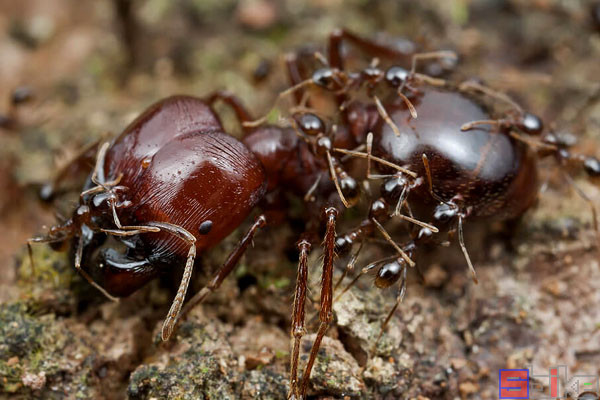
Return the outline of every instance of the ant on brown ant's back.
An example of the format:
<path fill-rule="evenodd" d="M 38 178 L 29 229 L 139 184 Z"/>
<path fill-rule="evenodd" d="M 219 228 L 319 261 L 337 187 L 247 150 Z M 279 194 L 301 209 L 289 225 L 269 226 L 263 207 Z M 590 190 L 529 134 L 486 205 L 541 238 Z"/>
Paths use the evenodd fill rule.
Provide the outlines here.
<path fill-rule="evenodd" d="M 575 161 L 594 177 L 600 175 L 600 163 L 596 158 L 575 156 L 552 133 L 545 133 L 540 119 L 527 113 L 504 96 L 475 83 L 457 85 L 416 72 L 416 60 L 451 56 L 446 52 L 407 54 L 341 30 L 331 34 L 327 66 L 305 77 L 293 56 L 286 59 L 292 87 L 279 96 L 293 94 L 297 102 L 285 126 L 265 124 L 263 119 L 254 121 L 239 100 L 227 92 L 218 92 L 203 99 L 177 95 L 160 101 L 147 109 L 115 139 L 98 147 L 95 165 L 80 195 L 79 205 L 69 220 L 50 229 L 47 235 L 31 239 L 30 242 L 74 242 L 76 268 L 92 284 L 109 297 L 129 295 L 174 265 L 184 265 L 183 278 L 162 329 L 162 340 L 168 340 L 181 316 L 219 287 L 233 269 L 259 229 L 270 223 L 269 213 L 276 202 L 267 202 L 267 195 L 275 197 L 291 193 L 304 199 L 308 214 L 306 229 L 297 244 L 300 254 L 292 317 L 292 345 L 290 398 L 305 398 L 318 349 L 331 321 L 335 290 L 355 263 L 366 238 L 380 234 L 394 250 L 394 255 L 368 264 L 341 292 L 340 296 L 363 275 L 375 273 L 375 285 L 382 288 L 399 284 L 397 301 L 382 324 L 381 333 L 406 293 L 406 276 L 416 250 L 425 243 L 436 243 L 436 232 L 457 232 L 459 243 L 475 280 L 475 273 L 463 239 L 463 225 L 470 217 L 515 219 L 533 205 L 538 194 L 537 157 L 551 155 L 561 162 Z M 305 306 L 310 248 L 319 243 L 319 218 L 325 221 L 319 326 L 301 382 L 298 376 L 300 341 L 305 331 Z M 212 278 L 182 309 L 197 254 L 218 244 L 247 218 L 256 206 L 264 210 Z M 336 236 L 335 227 L 341 210 L 356 205 L 361 195 L 360 185 L 348 171 L 353 159 L 366 159 L 366 179 L 381 181 L 376 199 L 370 205 L 368 215 L 356 228 Z M 411 63 L 409 71 L 396 64 L 383 71 L 374 62 L 359 73 L 345 70 L 340 45 L 345 39 L 370 54 Z M 241 142 L 226 133 L 211 105 L 220 100 L 232 107 L 245 132 Z M 311 109 L 311 97 L 303 92 L 310 87 L 331 94 L 338 110 L 328 119 Z M 483 106 L 483 99 L 474 99 L 474 92 L 506 100 L 514 109 L 499 119 Z M 355 244 L 359 244 L 340 280 L 333 286 L 334 256 L 350 254 Z M 384 224 L 396 217 L 407 223 L 409 235 L 400 241 L 387 231 Z M 361 101 L 354 95 L 365 87 L 367 100 Z M 50 186 L 46 191 L 49 196 L 57 189 Z"/>

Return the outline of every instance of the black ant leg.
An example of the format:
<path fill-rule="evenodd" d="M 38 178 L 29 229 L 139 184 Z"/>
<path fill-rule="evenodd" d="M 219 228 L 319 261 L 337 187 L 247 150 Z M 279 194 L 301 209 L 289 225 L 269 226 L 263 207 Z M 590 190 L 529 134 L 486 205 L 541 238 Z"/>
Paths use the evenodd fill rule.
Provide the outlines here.
<path fill-rule="evenodd" d="M 305 239 L 301 239 L 297 245 L 300 252 L 296 285 L 292 315 L 291 335 L 294 341 L 290 363 L 290 389 L 288 394 L 288 398 L 299 398 L 298 387 L 298 368 L 300 347 L 301 339 L 305 332 L 305 305 L 307 289 L 308 269 L 308 254 L 311 248 L 311 244 Z"/>
<path fill-rule="evenodd" d="M 353 253 L 342 274 L 336 283 L 334 287 L 334 292 L 337 291 L 337 290 L 343 281 L 350 272 L 353 271 L 357 261 L 360 253 L 364 245 L 364 237 L 360 242 L 358 249 Z"/>
<path fill-rule="evenodd" d="M 210 282 L 195 295 L 186 305 L 178 318 L 179 320 L 183 317 L 193 308 L 205 300 L 208 295 L 218 289 L 226 277 L 231 273 L 246 250 L 252 241 L 257 231 L 265 226 L 267 222 L 265 215 L 261 215 L 256 218 L 254 223 L 244 236 L 238 243 L 236 247 L 229 255 L 224 263 L 216 272 Z"/>
<path fill-rule="evenodd" d="M 400 62 L 408 62 L 412 55 L 412 51 L 402 51 L 401 49 L 379 43 L 374 40 L 361 37 L 350 32 L 344 29 L 336 29 L 330 34 L 328 52 L 329 63 L 331 67 L 342 70 L 344 67 L 344 63 L 341 46 L 343 41 L 346 40 L 361 50 L 370 55 Z"/>
<path fill-rule="evenodd" d="M 288 79 L 292 87 L 293 87 L 299 84 L 304 80 L 302 74 L 300 70 L 298 56 L 294 53 L 290 53 L 285 56 L 285 61 L 287 72 Z M 294 97 L 296 105 L 302 104 L 304 93 L 305 92 L 301 89 L 294 91 Z"/>
<path fill-rule="evenodd" d="M 299 399 L 305 399 L 312 369 L 323 338 L 327 330 L 332 319 L 333 281 L 333 268 L 335 253 L 335 228 L 338 211 L 335 207 L 330 207 L 325 210 L 325 214 L 327 218 L 327 224 L 324 242 L 324 249 L 323 268 L 321 284 L 321 296 L 319 318 L 320 322 L 316 337 L 312 347 L 304 373 L 300 388 Z"/>
<path fill-rule="evenodd" d="M 565 178 L 569 184 L 575 191 L 590 207 L 592 214 L 592 221 L 596 237 L 598 250 L 600 251 L 600 232 L 598 223 L 597 210 L 595 205 L 588 195 L 576 184 L 570 174 L 565 171 L 563 171 Z"/>

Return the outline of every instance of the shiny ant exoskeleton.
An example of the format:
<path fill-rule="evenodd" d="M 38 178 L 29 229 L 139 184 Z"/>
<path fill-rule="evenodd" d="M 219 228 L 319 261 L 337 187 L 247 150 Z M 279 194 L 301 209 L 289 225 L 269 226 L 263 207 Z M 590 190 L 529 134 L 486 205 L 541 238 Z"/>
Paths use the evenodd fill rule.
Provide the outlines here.
<path fill-rule="evenodd" d="M 182 309 L 197 254 L 214 246 L 241 224 L 268 193 L 287 192 L 311 197 L 309 215 L 316 219 L 324 215 L 326 222 L 323 269 L 323 290 L 322 323 L 325 328 L 331 319 L 333 262 L 335 247 L 335 226 L 339 209 L 356 203 L 360 195 L 358 186 L 334 152 L 339 147 L 346 148 L 358 145 L 349 131 L 338 130 L 334 139 L 319 116 L 306 113 L 295 115 L 293 128 L 265 125 L 245 129 L 242 142 L 226 133 L 212 107 L 213 102 L 222 101 L 231 106 L 242 123 L 251 121 L 250 116 L 237 98 L 227 92 L 218 92 L 204 99 L 187 96 L 171 96 L 152 105 L 111 142 L 96 145 L 95 164 L 79 197 L 79 204 L 69 219 L 49 229 L 46 235 L 32 238 L 28 241 L 32 267 L 31 243 L 73 244 L 75 269 L 92 285 L 110 299 L 127 296 L 175 265 L 185 265 L 179 288 L 162 328 L 162 340 L 168 340 L 180 317 L 218 288 L 234 268 L 258 230 L 268 224 L 266 213 L 260 215 L 207 285 L 187 303 L 186 309 Z M 307 231 L 298 244 L 303 261 L 310 246 L 319 242 L 317 221 L 307 221 Z M 58 189 L 59 180 L 43 188 L 42 197 L 51 200 Z M 74 165 L 82 165 L 94 148 L 92 144 L 73 159 Z M 305 275 L 299 275 L 297 299 L 303 299 L 307 284 Z M 66 165 L 57 175 L 63 179 L 72 165 Z M 320 344 L 318 339 L 311 352 L 313 363 Z M 304 307 L 304 301 L 297 300 L 295 307 Z M 297 320 L 304 313 L 295 313 L 293 319 Z"/>
<path fill-rule="evenodd" d="M 304 78 L 293 59 L 288 57 L 288 71 L 293 85 L 281 95 L 294 94 L 299 105 L 291 114 L 288 127 L 264 124 L 264 119 L 254 121 L 236 97 L 222 91 L 203 99 L 184 96 L 170 97 L 151 106 L 114 140 L 99 146 L 94 168 L 80 196 L 79 205 L 69 220 L 50 229 L 46 236 L 31 238 L 30 242 L 75 242 L 75 267 L 92 284 L 109 297 L 129 295 L 175 263 L 185 265 L 179 289 L 163 325 L 162 339 L 169 339 L 181 315 L 218 288 L 233 269 L 257 231 L 270 221 L 261 214 L 208 284 L 182 308 L 197 253 L 214 246 L 239 226 L 268 193 L 290 192 L 305 198 L 310 216 L 306 231 L 297 244 L 300 254 L 292 318 L 293 349 L 291 359 L 290 398 L 304 398 L 319 346 L 331 321 L 334 290 L 333 273 L 335 253 L 347 254 L 360 242 L 336 288 L 354 264 L 366 237 L 379 234 L 396 250 L 393 256 L 368 264 L 343 291 L 367 273 L 375 272 L 375 285 L 382 288 L 399 283 L 398 299 L 382 325 L 382 332 L 405 294 L 407 268 L 414 266 L 413 253 L 423 243 L 433 241 L 438 230 L 457 231 L 461 248 L 474 277 L 474 270 L 463 239 L 463 225 L 466 218 L 494 216 L 503 219 L 518 217 L 533 204 L 538 192 L 536 149 L 542 155 L 553 154 L 561 161 L 579 161 L 589 174 L 600 175 L 598 159 L 569 155 L 566 145 L 551 134 L 544 134 L 541 121 L 518 107 L 498 120 L 467 93 L 477 91 L 503 97 L 476 84 L 453 87 L 444 80 L 416 73 L 416 60 L 451 56 L 447 52 L 405 54 L 341 30 L 331 36 L 327 66 Z M 301 382 L 298 378 L 300 340 L 304 333 L 309 251 L 318 242 L 316 218 L 325 215 L 324 257 L 318 331 Z M 336 237 L 335 227 L 340 210 L 355 205 L 360 197 L 359 183 L 348 173 L 345 158 L 367 160 L 366 178 L 382 180 L 378 198 L 371 203 L 368 216 L 357 228 Z M 412 61 L 410 71 L 396 65 L 382 71 L 375 62 L 359 73 L 345 71 L 340 48 L 341 41 L 346 39 L 371 54 Z M 339 112 L 327 120 L 310 110 L 310 100 L 302 92 L 311 86 L 333 93 Z M 211 105 L 221 100 L 233 108 L 244 129 L 242 142 L 226 134 Z M 413 227 L 407 240 L 397 241 L 383 227 L 391 218 L 401 218 Z M 351 93 L 365 87 L 369 101 L 356 100 Z M 389 91 L 382 101 L 376 90 Z M 371 174 L 371 166 L 376 164 L 379 174 Z"/>

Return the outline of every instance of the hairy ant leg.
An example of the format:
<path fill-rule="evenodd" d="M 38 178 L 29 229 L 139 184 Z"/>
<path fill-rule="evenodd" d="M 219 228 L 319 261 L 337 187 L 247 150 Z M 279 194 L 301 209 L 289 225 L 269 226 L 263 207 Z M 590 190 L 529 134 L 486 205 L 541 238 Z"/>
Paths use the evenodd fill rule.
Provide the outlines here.
<path fill-rule="evenodd" d="M 298 388 L 298 368 L 301 339 L 305 332 L 305 305 L 307 289 L 308 271 L 308 254 L 311 248 L 310 242 L 305 239 L 301 239 L 297 245 L 300 252 L 298 266 L 298 270 L 294 298 L 292 316 L 291 336 L 293 339 L 293 344 L 292 353 L 290 361 L 290 386 L 288 398 L 299 397 Z"/>
<path fill-rule="evenodd" d="M 304 371 L 302 380 L 299 387 L 291 387 L 289 398 L 300 399 L 305 399 L 312 369 L 323 338 L 333 317 L 332 311 L 333 291 L 333 269 L 335 254 L 335 229 L 338 211 L 335 207 L 328 207 L 325 211 L 325 217 L 327 218 L 326 229 L 323 246 L 324 253 L 321 283 L 321 292 L 319 318 L 319 327 Z M 296 292 L 303 295 L 295 298 L 294 311 L 302 309 L 302 313 L 296 318 L 294 315 L 294 322 L 298 322 L 298 318 L 303 317 L 303 311 L 304 305 L 299 302 L 304 300 L 307 282 L 307 274 L 303 274 L 303 280 L 296 283 L 297 287 Z M 298 358 L 294 357 L 296 365 L 292 366 L 292 371 L 297 371 L 297 366 Z"/>

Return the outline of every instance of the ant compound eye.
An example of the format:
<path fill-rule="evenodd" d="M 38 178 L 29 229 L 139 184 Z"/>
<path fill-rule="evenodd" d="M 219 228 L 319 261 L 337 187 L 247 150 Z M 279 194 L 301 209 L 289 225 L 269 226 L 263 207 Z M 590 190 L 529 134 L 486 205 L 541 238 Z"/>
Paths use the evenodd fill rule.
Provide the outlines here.
<path fill-rule="evenodd" d="M 598 160 L 598 158 L 589 156 L 591 157 L 586 157 L 584 161 L 584 168 L 587 173 L 591 176 L 596 177 L 600 176 L 600 160 Z"/>
<path fill-rule="evenodd" d="M 312 79 L 315 84 L 324 88 L 332 90 L 334 87 L 334 71 L 330 68 L 322 68 L 315 71 L 312 76 Z"/>
<path fill-rule="evenodd" d="M 298 123 L 301 130 L 307 135 L 314 136 L 320 133 L 323 133 L 325 129 L 323 121 L 319 117 L 314 114 L 310 113 L 305 113 L 300 116 L 296 119 Z"/>
<path fill-rule="evenodd" d="M 403 261 L 402 263 L 397 260 L 384 264 L 378 271 L 375 280 L 375 286 L 379 288 L 387 288 L 397 282 L 401 275 L 405 267 Z"/>
<path fill-rule="evenodd" d="M 392 66 L 386 71 L 385 78 L 389 85 L 393 87 L 398 87 L 409 77 L 409 72 L 405 69 L 401 67 L 397 66 Z"/>
<path fill-rule="evenodd" d="M 209 234 L 212 229 L 213 225 L 213 223 L 211 220 L 207 220 L 207 221 L 202 222 L 199 227 L 198 230 L 201 235 L 205 235 Z"/>
<path fill-rule="evenodd" d="M 440 222 L 444 223 L 448 222 L 453 219 L 457 216 L 458 211 L 456 207 L 445 203 L 442 203 L 436 207 L 433 215 L 434 219 Z"/>
<path fill-rule="evenodd" d="M 351 176 L 347 176 L 339 180 L 340 188 L 349 206 L 351 207 L 357 204 L 360 198 L 360 189 L 356 181 Z"/>
<path fill-rule="evenodd" d="M 522 118 L 519 127 L 521 129 L 526 133 L 532 135 L 539 135 L 543 130 L 543 123 L 539 117 L 533 114 L 529 113 L 525 113 Z"/>

